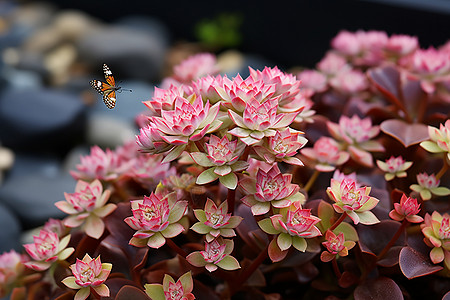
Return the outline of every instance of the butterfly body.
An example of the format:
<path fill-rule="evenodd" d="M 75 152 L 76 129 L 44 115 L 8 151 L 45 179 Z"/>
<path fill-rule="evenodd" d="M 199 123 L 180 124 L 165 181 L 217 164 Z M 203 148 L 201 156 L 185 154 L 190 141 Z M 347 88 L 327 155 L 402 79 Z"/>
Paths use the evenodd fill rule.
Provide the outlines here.
<path fill-rule="evenodd" d="M 90 81 L 91 87 L 103 96 L 103 101 L 106 106 L 110 109 L 114 108 L 116 103 L 116 91 L 120 91 L 121 87 L 115 85 L 115 81 L 111 71 L 107 65 L 103 63 L 103 70 L 106 82 L 103 82 L 95 79 Z"/>

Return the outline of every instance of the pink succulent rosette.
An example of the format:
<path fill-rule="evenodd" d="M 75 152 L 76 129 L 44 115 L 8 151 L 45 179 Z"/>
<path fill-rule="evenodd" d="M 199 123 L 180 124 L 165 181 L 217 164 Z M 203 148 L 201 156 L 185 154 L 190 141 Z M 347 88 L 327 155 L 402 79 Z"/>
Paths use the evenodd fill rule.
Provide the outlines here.
<path fill-rule="evenodd" d="M 43 230 L 56 233 L 60 238 L 65 236 L 70 232 L 70 228 L 64 225 L 64 221 L 63 220 L 50 218 L 44 225 L 43 228 Z"/>
<path fill-rule="evenodd" d="M 414 36 L 404 35 L 400 35 L 392 34 L 389 38 L 385 46 L 385 50 L 387 58 L 392 58 L 397 59 L 408 55 L 416 51 L 419 47 L 418 38 Z"/>
<path fill-rule="evenodd" d="M 260 80 L 267 85 L 273 85 L 275 90 L 272 97 L 278 97 L 281 106 L 283 102 L 291 102 L 294 98 L 299 92 L 300 82 L 294 75 L 285 73 L 278 69 L 278 67 L 271 68 L 265 67 L 263 71 L 253 69 L 249 68 L 250 72 L 250 76 L 256 81 Z"/>
<path fill-rule="evenodd" d="M 239 262 L 234 257 L 230 255 L 233 250 L 234 246 L 234 241 L 225 239 L 219 237 L 210 242 L 205 241 L 205 251 L 198 251 L 190 253 L 186 258 L 189 263 L 196 267 L 204 267 L 210 272 L 216 271 L 219 267 L 225 270 L 235 270 L 240 268 Z"/>
<path fill-rule="evenodd" d="M 139 146 L 141 152 L 153 154 L 165 153 L 170 150 L 174 148 L 174 145 L 169 144 L 162 138 L 161 133 L 155 125 L 156 124 L 149 124 L 144 127 L 140 128 L 140 134 L 136 136 L 136 142 Z"/>
<path fill-rule="evenodd" d="M 320 218 L 312 215 L 310 209 L 303 209 L 300 202 L 292 202 L 290 206 L 280 209 L 278 214 L 274 215 L 269 218 L 264 219 L 258 222 L 258 224 L 263 231 L 269 234 L 276 235 L 269 244 L 269 256 L 274 262 L 282 260 L 287 255 L 288 249 L 292 246 L 303 253 L 307 247 L 307 243 L 305 239 L 317 237 L 322 235 L 319 229 L 314 225 L 320 222 Z"/>
<path fill-rule="evenodd" d="M 155 86 L 153 97 L 149 100 L 143 102 L 145 106 L 147 106 L 150 110 L 154 111 L 157 115 L 161 115 L 161 110 L 172 110 L 174 107 L 175 99 L 178 97 L 185 97 L 185 90 L 184 86 L 169 85 L 171 86 L 167 89 L 162 89 Z"/>
<path fill-rule="evenodd" d="M 185 214 L 187 210 L 188 201 L 177 201 L 177 196 L 175 191 L 166 195 L 159 193 L 157 188 L 157 193 L 152 193 L 149 197 L 145 196 L 143 200 L 137 200 L 131 201 L 131 208 L 133 216 L 125 218 L 125 221 L 130 227 L 137 231 L 133 236 L 129 243 L 134 246 L 141 247 L 148 246 L 152 248 L 159 248 L 165 244 L 167 238 L 173 238 L 185 230 L 184 226 L 178 223 Z"/>
<path fill-rule="evenodd" d="M 173 68 L 174 73 L 173 76 L 174 79 L 181 83 L 185 83 L 189 84 L 194 81 L 204 76 L 209 75 L 213 75 L 219 71 L 215 55 L 208 53 L 198 53 L 187 58 Z"/>
<path fill-rule="evenodd" d="M 156 300 L 192 300 L 196 297 L 192 294 L 193 286 L 193 281 L 191 272 L 190 271 L 180 276 L 176 282 L 170 275 L 166 274 L 164 275 L 163 284 L 145 284 L 145 292 L 151 299 Z"/>
<path fill-rule="evenodd" d="M 64 225 L 71 228 L 80 227 L 89 236 L 97 239 L 100 238 L 104 231 L 105 227 L 103 219 L 114 211 L 117 206 L 111 203 L 107 204 L 110 194 L 110 190 L 103 191 L 102 183 L 97 179 L 90 183 L 79 180 L 75 188 L 75 193 L 64 193 L 66 201 L 61 201 L 54 203 L 58 208 L 64 212 L 70 215 L 64 219 Z"/>
<path fill-rule="evenodd" d="M 258 156 L 265 160 L 267 163 L 272 164 L 275 162 L 285 162 L 291 164 L 302 166 L 303 164 L 298 158 L 294 157 L 303 146 L 307 143 L 307 139 L 302 136 L 303 132 L 296 131 L 290 128 L 285 128 L 287 129 L 281 131 L 277 131 L 275 135 L 265 139 L 262 145 L 257 145 L 253 146 L 253 150 L 258 154 Z"/>
<path fill-rule="evenodd" d="M 275 98 L 268 99 L 263 102 L 259 102 L 256 98 L 252 98 L 246 103 L 241 115 L 231 110 L 227 111 L 230 118 L 237 127 L 230 130 L 229 133 L 240 138 L 240 140 L 249 146 L 260 142 L 265 137 L 275 136 L 277 130 L 282 130 L 287 128 L 293 121 L 299 112 L 289 113 L 277 113 L 278 107 L 278 100 Z"/>
<path fill-rule="evenodd" d="M 441 83 L 448 83 L 450 80 L 450 52 L 430 47 L 427 49 L 419 49 L 414 52 L 405 63 L 406 71 L 410 78 L 419 80 L 423 91 L 430 94 L 436 92 Z"/>
<path fill-rule="evenodd" d="M 199 209 L 195 209 L 194 213 L 199 222 L 192 225 L 191 229 L 197 233 L 206 235 L 206 241 L 210 242 L 219 236 L 226 237 L 233 237 L 236 235 L 234 230 L 241 222 L 243 218 L 238 216 L 231 216 L 231 213 L 227 213 L 228 211 L 228 201 L 226 200 L 219 205 L 219 207 L 210 199 L 208 197 L 204 210 Z"/>
<path fill-rule="evenodd" d="M 422 232 L 425 236 L 424 241 L 428 246 L 433 248 L 430 253 L 430 257 L 432 262 L 436 264 L 443 261 L 447 269 L 450 269 L 450 215 L 446 213 L 442 215 L 435 210 L 430 216 L 428 213 L 425 216 L 425 220 L 424 224 L 421 224 Z"/>
<path fill-rule="evenodd" d="M 336 203 L 332 205 L 337 213 L 346 213 L 352 220 L 356 224 L 361 223 L 367 225 L 378 223 L 379 221 L 375 215 L 370 210 L 374 208 L 378 204 L 379 200 L 373 197 L 369 196 L 371 188 L 369 187 L 358 187 L 356 181 L 346 179 L 339 181 L 331 178 L 331 186 L 326 189 L 329 196 Z"/>
<path fill-rule="evenodd" d="M 38 236 L 33 236 L 34 243 L 27 244 L 23 245 L 26 251 L 30 256 L 32 260 L 24 263 L 27 267 L 37 271 L 43 271 L 49 268 L 55 261 L 60 260 L 62 261 L 67 259 L 74 251 L 74 248 L 71 247 L 67 248 L 70 240 L 70 235 L 65 236 L 60 240 L 57 233 L 41 230 Z"/>
<path fill-rule="evenodd" d="M 150 152 L 154 153 L 150 145 L 160 146 L 160 142 L 159 137 L 168 144 L 172 145 L 169 152 L 162 162 L 169 162 L 179 157 L 190 141 L 194 142 L 199 140 L 205 136 L 205 134 L 210 133 L 218 129 L 222 123 L 220 120 L 216 119 L 219 109 L 219 103 L 210 106 L 209 101 L 203 102 L 200 95 L 192 94 L 186 98 L 182 97 L 175 98 L 174 110 L 161 110 L 161 117 L 152 117 L 149 126 L 147 130 L 150 134 L 150 141 L 146 140 L 141 131 L 142 138 L 138 137 L 138 141 L 149 146 Z"/>
<path fill-rule="evenodd" d="M 107 280 L 112 268 L 112 263 L 102 263 L 99 255 L 97 258 L 93 259 L 86 253 L 82 260 L 77 258 L 76 263 L 71 265 L 70 268 L 74 276 L 70 276 L 61 281 L 63 284 L 72 289 L 79 289 L 75 295 L 74 300 L 83 300 L 88 298 L 91 292 L 91 289 L 95 291 L 100 297 L 109 297 L 110 293 L 109 289 L 104 282 Z"/>
<path fill-rule="evenodd" d="M 432 126 L 428 126 L 428 131 L 431 141 L 424 141 L 419 144 L 426 150 L 433 153 L 442 153 L 442 152 L 446 153 L 447 159 L 450 163 L 450 119 L 443 124 L 441 124 L 439 129 Z"/>
<path fill-rule="evenodd" d="M 278 113 L 290 113 L 294 112 L 297 113 L 296 117 L 294 118 L 293 123 L 313 123 L 314 119 L 313 118 L 316 112 L 316 111 L 312 109 L 314 102 L 309 98 L 313 95 L 312 91 L 306 89 L 302 89 L 299 93 L 293 100 L 289 102 L 279 103 L 278 109 Z"/>
<path fill-rule="evenodd" d="M 384 50 L 388 41 L 388 37 L 386 33 L 381 31 L 364 31 L 360 30 L 354 33 L 346 31 L 341 31 L 331 42 L 332 47 L 342 55 L 348 58 L 354 65 L 361 66 L 375 66 L 381 63 L 384 58 Z"/>
<path fill-rule="evenodd" d="M 400 221 L 406 220 L 411 223 L 421 223 L 423 220 L 423 218 L 417 215 L 420 211 L 420 205 L 415 198 L 407 197 L 404 193 L 401 198 L 400 203 L 394 203 L 394 209 L 390 211 L 389 215 L 393 220 Z"/>
<path fill-rule="evenodd" d="M 347 256 L 348 254 L 348 250 L 352 249 L 355 245 L 355 241 L 346 241 L 343 232 L 341 232 L 337 235 L 332 232 L 333 231 L 328 230 L 325 235 L 326 241 L 321 243 L 326 247 L 327 250 L 322 252 L 320 258 L 324 262 L 328 262 L 338 257 Z"/>
<path fill-rule="evenodd" d="M 339 145 L 334 139 L 327 137 L 320 137 L 314 144 L 313 148 L 307 148 L 301 149 L 300 153 L 306 158 L 307 164 L 313 166 L 317 171 L 324 172 L 331 172 L 335 170 L 337 166 L 341 165 L 348 161 L 350 156 L 347 152 L 339 150 Z"/>
<path fill-rule="evenodd" d="M 384 162 L 379 160 L 376 161 L 377 165 L 381 170 L 385 172 L 384 176 L 386 181 L 388 181 L 392 180 L 396 177 L 401 178 L 403 178 L 407 176 L 407 174 L 406 170 L 410 168 L 411 167 L 413 163 L 408 161 L 406 161 L 400 156 L 396 157 L 392 156 Z"/>
<path fill-rule="evenodd" d="M 168 177 L 176 175 L 176 171 L 175 167 L 171 167 L 170 163 L 161 163 L 164 157 L 160 155 L 144 153 L 140 153 L 137 157 L 133 159 L 133 163 L 128 171 L 124 174 L 130 178 L 132 178 L 146 187 L 152 190 L 155 188 L 158 183 Z"/>
<path fill-rule="evenodd" d="M 25 268 L 24 263 L 28 261 L 28 256 L 20 254 L 13 250 L 2 253 L 0 256 L 0 297 L 4 297 L 8 295 L 11 290 L 16 284 L 17 279 L 21 276 Z"/>
<path fill-rule="evenodd" d="M 269 212 L 271 205 L 275 208 L 285 208 L 290 206 L 292 202 L 301 201 L 299 202 L 304 202 L 304 196 L 299 191 L 300 189 L 298 185 L 291 183 L 292 178 L 292 174 L 283 174 L 275 163 L 267 172 L 260 168 L 257 172 L 256 178 L 246 177 L 239 182 L 240 186 L 246 195 L 241 200 L 244 204 L 250 207 L 253 215 L 262 215 Z"/>
<path fill-rule="evenodd" d="M 324 57 L 322 59 L 317 65 L 318 70 L 328 77 L 333 77 L 340 72 L 345 71 L 347 71 L 351 69 L 351 65 L 347 64 L 347 60 L 341 55 L 340 55 L 333 51 L 328 51 Z"/>
<path fill-rule="evenodd" d="M 248 166 L 247 162 L 238 160 L 244 150 L 246 145 L 237 139 L 230 141 L 226 134 L 221 139 L 214 135 L 211 135 L 209 141 L 206 145 L 206 149 L 207 153 L 199 152 L 194 152 L 190 153 L 191 158 L 199 165 L 206 168 L 197 178 L 196 184 L 205 184 L 213 181 L 217 179 L 226 187 L 233 190 L 237 187 L 238 179 L 235 173 L 245 170 Z"/>
<path fill-rule="evenodd" d="M 326 75 L 318 71 L 314 70 L 304 70 L 298 74 L 299 79 L 301 82 L 300 88 L 301 86 L 303 94 L 304 93 L 306 89 L 308 94 L 310 94 L 319 93 L 325 91 L 328 87 L 328 81 Z"/>
<path fill-rule="evenodd" d="M 410 189 L 420 194 L 420 197 L 424 200 L 431 200 L 432 195 L 441 196 L 445 196 L 450 195 L 450 189 L 444 187 L 440 187 L 440 180 L 438 180 L 434 174 L 429 175 L 426 173 L 420 173 L 416 176 L 418 184 L 411 184 Z"/>
<path fill-rule="evenodd" d="M 207 100 L 212 104 L 214 104 L 221 101 L 221 96 L 217 93 L 216 87 L 220 87 L 223 86 L 223 77 L 220 75 L 215 76 L 208 75 L 200 78 L 196 81 L 192 83 L 192 88 L 195 93 L 201 95 L 202 99 Z"/>
<path fill-rule="evenodd" d="M 361 119 L 355 114 L 351 119 L 345 116 L 341 116 L 338 124 L 331 122 L 327 122 L 328 130 L 333 137 L 341 143 L 342 149 L 348 151 L 352 159 L 361 164 L 368 167 L 373 167 L 372 155 L 368 152 L 384 152 L 384 147 L 378 142 L 371 139 L 379 134 L 379 126 L 372 126 L 372 122 L 370 118 Z"/>
<path fill-rule="evenodd" d="M 231 80 L 226 77 L 223 78 L 222 85 L 215 86 L 216 91 L 221 98 L 223 107 L 227 108 L 239 113 L 243 112 L 248 102 L 253 99 L 260 103 L 272 98 L 275 92 L 275 86 L 271 84 L 267 84 L 260 80 L 256 80 L 250 76 L 244 80 L 239 74 Z"/>
<path fill-rule="evenodd" d="M 107 148 L 104 152 L 99 146 L 92 146 L 91 149 L 90 155 L 83 156 L 82 155 L 80 159 L 81 163 L 76 166 L 77 171 L 70 171 L 71 175 L 77 180 L 81 180 L 90 181 L 97 179 L 104 181 L 109 181 L 114 180 L 118 177 L 120 173 L 127 169 L 127 165 L 122 163 L 123 162 L 115 152 Z"/>
<path fill-rule="evenodd" d="M 368 82 L 366 75 L 362 71 L 355 69 L 351 69 L 346 71 L 342 71 L 338 73 L 332 78 L 329 80 L 329 84 L 335 89 L 346 94 L 355 94 L 365 90 L 369 87 Z"/>

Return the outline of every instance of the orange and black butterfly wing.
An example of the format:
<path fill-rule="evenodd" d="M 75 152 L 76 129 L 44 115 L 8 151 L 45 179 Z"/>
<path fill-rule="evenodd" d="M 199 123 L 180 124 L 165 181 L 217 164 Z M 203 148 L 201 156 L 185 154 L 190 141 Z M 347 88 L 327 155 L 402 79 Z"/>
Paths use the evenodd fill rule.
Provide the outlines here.
<path fill-rule="evenodd" d="M 106 64 L 104 64 L 103 67 L 104 74 L 105 76 L 106 82 L 104 82 L 97 80 L 91 80 L 90 84 L 93 88 L 103 96 L 103 101 L 108 108 L 111 109 L 115 107 L 116 101 L 116 95 L 115 91 L 118 89 L 115 85 L 115 81 L 113 75 L 112 77 L 112 73 Z"/>
<path fill-rule="evenodd" d="M 90 81 L 91 87 L 97 91 L 97 92 L 103 96 L 103 101 L 107 107 L 111 109 L 115 107 L 116 100 L 115 89 L 115 88 L 106 83 L 95 79 Z"/>

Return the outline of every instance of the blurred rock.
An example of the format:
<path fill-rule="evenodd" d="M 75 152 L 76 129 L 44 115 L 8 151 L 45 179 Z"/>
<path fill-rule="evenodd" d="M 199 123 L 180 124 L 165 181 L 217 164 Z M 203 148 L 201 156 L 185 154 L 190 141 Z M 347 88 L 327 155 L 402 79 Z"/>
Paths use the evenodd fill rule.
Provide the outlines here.
<path fill-rule="evenodd" d="M 0 203 L 0 254 L 6 251 L 13 249 L 17 251 L 21 251 L 22 247 L 20 242 L 20 238 L 21 226 L 19 221 L 12 211 L 5 206 Z"/>
<path fill-rule="evenodd" d="M 75 180 L 67 173 L 61 172 L 61 168 L 59 160 L 51 157 L 24 155 L 18 154 L 14 165 L 8 174 L 0 190 L 0 203 L 8 207 L 20 220 L 25 229 L 31 228 L 42 225 L 51 217 L 56 218 L 65 217 L 64 213 L 54 206 L 54 203 L 64 199 L 64 192 L 73 192 L 75 187 Z"/>
<path fill-rule="evenodd" d="M 141 102 L 147 100 L 151 97 L 153 89 L 152 85 L 137 81 L 127 81 L 120 85 L 125 89 L 131 89 L 131 92 L 125 91 L 116 94 L 117 98 L 116 108 L 112 109 L 107 109 L 102 100 L 100 95 L 98 95 L 96 103 L 88 113 L 88 119 L 87 124 L 86 137 L 88 144 L 95 144 L 104 147 L 114 148 L 119 145 L 134 138 L 138 131 L 135 120 L 136 116 L 148 108 Z"/>
<path fill-rule="evenodd" d="M 83 145 L 73 148 L 66 156 L 62 164 L 62 172 L 68 175 L 71 170 L 76 170 L 76 166 L 80 163 L 80 158 L 81 156 L 85 156 L 90 154 L 90 147 L 87 145 Z"/>
<path fill-rule="evenodd" d="M 250 75 L 249 66 L 256 70 L 263 70 L 266 66 L 271 67 L 275 66 L 269 61 L 263 57 L 259 55 L 251 54 L 245 54 L 238 52 L 234 50 L 230 50 L 218 56 L 218 63 L 221 69 L 228 77 L 234 77 L 239 73 L 243 79 Z"/>
<path fill-rule="evenodd" d="M 73 95 L 66 92 L 42 89 L 8 89 L 0 95 L 0 134 L 0 139 L 5 146 L 15 149 L 26 149 L 35 151 L 66 151 L 75 143 L 77 139 L 81 138 L 84 131 L 84 119 L 85 107 L 79 97 Z"/>
<path fill-rule="evenodd" d="M 0 186 L 3 179 L 3 172 L 8 169 L 13 165 L 14 159 L 14 154 L 10 149 L 2 147 L 0 146 Z"/>
<path fill-rule="evenodd" d="M 152 34 L 152 32 L 142 32 L 126 26 L 111 26 L 107 28 L 98 28 L 92 30 L 81 38 L 78 47 L 81 59 L 98 69 L 98 73 L 100 74 L 102 64 L 105 63 L 110 67 L 114 74 L 120 74 L 122 78 L 132 78 L 146 80 L 155 80 L 161 72 L 164 61 L 167 44 L 166 40 L 161 38 L 160 34 Z M 116 81 L 121 79 L 116 77 Z"/>

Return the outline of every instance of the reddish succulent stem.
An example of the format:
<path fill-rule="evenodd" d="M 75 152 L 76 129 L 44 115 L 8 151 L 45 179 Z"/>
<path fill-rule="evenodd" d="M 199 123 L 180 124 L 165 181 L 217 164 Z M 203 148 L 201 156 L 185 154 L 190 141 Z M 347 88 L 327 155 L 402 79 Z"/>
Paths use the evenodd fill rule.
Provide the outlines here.
<path fill-rule="evenodd" d="M 101 296 L 92 288 L 90 288 L 90 291 L 93 296 L 94 294 L 95 299 L 101 299 Z"/>
<path fill-rule="evenodd" d="M 129 195 L 128 194 L 118 182 L 118 180 L 114 180 L 116 181 L 112 181 L 112 185 L 114 189 L 114 190 L 119 196 L 122 200 L 127 201 L 129 197 Z"/>
<path fill-rule="evenodd" d="M 401 225 L 398 229 L 397 231 L 388 243 L 378 255 L 377 257 L 377 261 L 384 257 L 384 256 L 394 244 L 400 236 L 404 231 L 409 222 L 405 219 L 404 219 Z"/>
<path fill-rule="evenodd" d="M 198 140 L 194 142 L 196 143 L 195 144 L 201 153 L 202 152 L 207 153 L 207 152 L 204 147 L 201 141 L 202 140 Z"/>
<path fill-rule="evenodd" d="M 235 205 L 236 190 L 228 189 L 228 193 L 227 197 L 228 203 L 228 212 L 232 214 L 234 213 Z"/>
<path fill-rule="evenodd" d="M 307 192 L 308 192 L 318 177 L 320 173 L 320 171 L 316 170 L 314 172 L 304 187 L 304 191 Z"/>
<path fill-rule="evenodd" d="M 268 256 L 268 248 L 270 243 L 268 243 L 264 250 L 262 250 L 252 263 L 247 268 L 243 269 L 232 286 L 231 289 L 232 289 L 231 294 L 233 294 L 238 291 L 241 287 L 254 272 Z"/>
<path fill-rule="evenodd" d="M 244 152 L 241 157 L 240 160 L 245 161 L 247 161 L 247 159 L 251 149 L 252 148 L 247 146 L 244 151 Z"/>
<path fill-rule="evenodd" d="M 170 239 L 166 239 L 166 242 L 168 246 L 178 254 L 184 258 L 188 255 L 186 252 L 177 245 Z"/>
<path fill-rule="evenodd" d="M 444 163 L 440 171 L 437 173 L 436 178 L 437 180 L 441 180 L 439 179 L 443 177 L 442 176 L 446 173 L 449 168 L 449 166 L 446 161 L 446 158 L 444 158 Z"/>
<path fill-rule="evenodd" d="M 332 261 L 332 264 L 333 270 L 338 280 L 341 278 L 342 274 L 339 269 L 339 266 L 338 266 L 336 257 L 334 257 Z"/>
<path fill-rule="evenodd" d="M 333 231 L 339 224 L 343 222 L 343 220 L 347 217 L 347 213 L 345 211 L 340 217 L 329 229 L 331 231 Z"/>
<path fill-rule="evenodd" d="M 361 277 L 361 281 L 365 280 L 369 274 L 376 266 L 377 261 L 378 261 L 384 257 L 389 250 L 395 243 L 400 236 L 403 231 L 404 233 L 404 231 L 406 227 L 409 223 L 406 219 L 404 219 L 401 225 L 398 229 L 397 231 L 388 243 L 377 256 L 373 263 L 368 266 L 364 271 Z"/>

